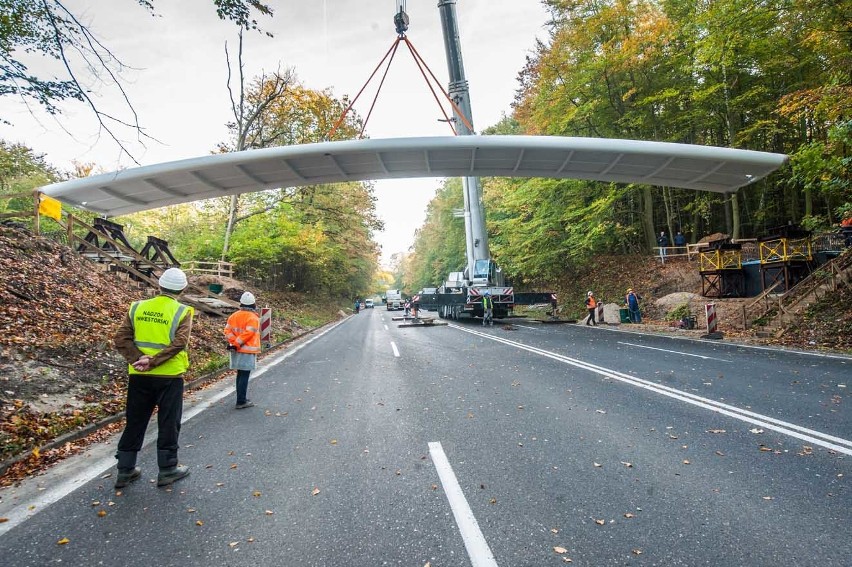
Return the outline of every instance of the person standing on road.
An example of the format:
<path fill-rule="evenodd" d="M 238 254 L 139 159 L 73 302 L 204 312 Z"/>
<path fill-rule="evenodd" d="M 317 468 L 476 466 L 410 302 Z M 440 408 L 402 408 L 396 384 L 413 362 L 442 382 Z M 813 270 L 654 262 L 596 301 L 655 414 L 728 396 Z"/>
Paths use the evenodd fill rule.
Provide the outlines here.
<path fill-rule="evenodd" d="M 184 376 L 189 367 L 188 350 L 192 326 L 193 308 L 179 302 L 178 298 L 187 285 L 186 273 L 177 268 L 168 268 L 159 279 L 160 293 L 152 298 L 132 303 L 128 315 L 121 324 L 114 338 L 115 347 L 128 363 L 129 381 L 126 400 L 126 425 L 118 444 L 116 456 L 118 460 L 115 488 L 122 488 L 141 477 L 141 469 L 136 467 L 137 453 L 142 447 L 145 433 L 154 408 L 158 409 L 157 459 L 159 468 L 157 486 L 166 486 L 189 475 L 189 467 L 178 464 L 178 441 L 182 415 Z"/>
<path fill-rule="evenodd" d="M 489 291 L 486 291 L 483 296 L 483 326 L 493 326 L 493 300 L 491 296 Z"/>
<path fill-rule="evenodd" d="M 256 298 L 251 292 L 245 291 L 240 298 L 240 309 L 234 313 L 228 318 L 224 331 L 230 353 L 230 368 L 237 371 L 236 378 L 236 402 L 235 409 L 243 409 L 255 406 L 247 397 L 247 390 L 251 371 L 256 368 L 256 359 L 261 350 L 260 331 L 260 323 L 256 308 Z"/>
<path fill-rule="evenodd" d="M 629 317 L 631 323 L 641 323 L 641 313 L 639 305 L 639 300 L 641 299 L 632 288 L 627 288 L 626 301 Z"/>
<path fill-rule="evenodd" d="M 660 235 L 657 240 L 661 261 L 663 263 L 665 263 L 665 258 L 667 254 L 667 248 L 669 244 L 669 240 L 668 237 L 664 231 L 661 231 Z"/>
<path fill-rule="evenodd" d="M 591 325 L 596 326 L 595 313 L 597 306 L 597 301 L 592 291 L 588 291 L 586 301 L 585 299 L 585 304 L 588 310 L 588 316 L 586 320 L 586 326 Z"/>

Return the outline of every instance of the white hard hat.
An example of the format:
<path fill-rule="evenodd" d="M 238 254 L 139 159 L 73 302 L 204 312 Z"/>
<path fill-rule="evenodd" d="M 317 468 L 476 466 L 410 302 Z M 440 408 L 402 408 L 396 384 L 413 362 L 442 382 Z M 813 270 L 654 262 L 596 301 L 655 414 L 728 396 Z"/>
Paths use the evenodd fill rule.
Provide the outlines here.
<path fill-rule="evenodd" d="M 164 272 L 160 277 L 158 281 L 159 285 L 167 290 L 180 291 L 184 289 L 188 285 L 186 274 L 178 268 L 173 267 L 164 271 Z"/>
<path fill-rule="evenodd" d="M 241 295 L 240 302 L 241 305 L 250 306 L 254 306 L 256 302 L 255 296 L 250 292 L 246 291 Z"/>
<path fill-rule="evenodd" d="M 592 296 L 593 294 L 593 292 L 592 291 L 588 291 L 587 294 L 588 296 Z"/>

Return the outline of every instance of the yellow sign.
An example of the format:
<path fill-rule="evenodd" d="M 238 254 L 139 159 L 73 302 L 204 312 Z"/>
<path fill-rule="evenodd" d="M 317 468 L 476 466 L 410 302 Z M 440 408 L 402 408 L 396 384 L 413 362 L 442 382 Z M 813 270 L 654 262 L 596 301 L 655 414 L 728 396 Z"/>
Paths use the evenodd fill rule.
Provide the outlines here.
<path fill-rule="evenodd" d="M 42 194 L 40 197 L 39 209 L 38 210 L 39 214 L 47 216 L 56 220 L 57 221 L 61 220 L 61 202 L 46 195 Z"/>

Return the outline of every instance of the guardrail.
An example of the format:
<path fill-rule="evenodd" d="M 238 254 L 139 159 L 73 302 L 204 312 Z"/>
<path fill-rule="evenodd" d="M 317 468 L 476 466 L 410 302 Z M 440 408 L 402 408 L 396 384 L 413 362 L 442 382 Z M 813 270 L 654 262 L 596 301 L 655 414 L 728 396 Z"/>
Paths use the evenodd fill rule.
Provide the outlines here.
<path fill-rule="evenodd" d="M 219 261 L 214 262 L 198 261 L 189 261 L 184 263 L 182 267 L 187 274 L 195 275 L 200 274 L 206 274 L 232 278 L 234 273 L 234 263 Z"/>

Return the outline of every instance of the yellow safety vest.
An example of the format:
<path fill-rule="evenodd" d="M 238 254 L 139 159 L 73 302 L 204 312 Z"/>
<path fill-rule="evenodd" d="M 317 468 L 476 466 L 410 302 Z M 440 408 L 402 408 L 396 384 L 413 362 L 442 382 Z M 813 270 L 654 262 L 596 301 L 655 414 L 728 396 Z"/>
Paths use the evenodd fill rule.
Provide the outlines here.
<path fill-rule="evenodd" d="M 134 344 L 146 355 L 154 356 L 173 342 L 179 325 L 187 315 L 192 316 L 193 308 L 182 304 L 173 298 L 165 295 L 161 295 L 150 299 L 135 302 L 131 305 L 129 316 L 134 332 Z M 184 374 L 189 368 L 188 352 L 184 349 L 160 365 L 144 372 L 139 372 L 129 365 L 128 372 L 132 374 L 170 376 L 176 376 Z"/>

